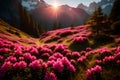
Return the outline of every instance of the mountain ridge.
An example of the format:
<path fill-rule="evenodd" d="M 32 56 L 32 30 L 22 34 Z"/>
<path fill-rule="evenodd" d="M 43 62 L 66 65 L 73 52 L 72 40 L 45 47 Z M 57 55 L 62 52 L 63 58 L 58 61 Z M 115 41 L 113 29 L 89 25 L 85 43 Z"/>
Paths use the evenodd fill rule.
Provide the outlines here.
<path fill-rule="evenodd" d="M 101 7 L 103 9 L 103 13 L 107 15 L 109 15 L 111 11 L 114 1 L 115 0 L 102 0 L 97 3 L 95 1 L 90 3 L 89 6 L 87 6 L 83 4 L 80 3 L 77 7 L 78 8 L 84 9 L 88 14 L 92 14 L 95 10 L 96 9 L 99 7 Z"/>

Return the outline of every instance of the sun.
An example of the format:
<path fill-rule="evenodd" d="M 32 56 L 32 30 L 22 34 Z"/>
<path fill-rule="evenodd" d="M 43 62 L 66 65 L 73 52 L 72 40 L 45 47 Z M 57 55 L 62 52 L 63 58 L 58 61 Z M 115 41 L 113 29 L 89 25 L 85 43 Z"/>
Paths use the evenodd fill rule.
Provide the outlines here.
<path fill-rule="evenodd" d="M 56 9 L 58 8 L 58 3 L 53 3 L 53 8 Z"/>

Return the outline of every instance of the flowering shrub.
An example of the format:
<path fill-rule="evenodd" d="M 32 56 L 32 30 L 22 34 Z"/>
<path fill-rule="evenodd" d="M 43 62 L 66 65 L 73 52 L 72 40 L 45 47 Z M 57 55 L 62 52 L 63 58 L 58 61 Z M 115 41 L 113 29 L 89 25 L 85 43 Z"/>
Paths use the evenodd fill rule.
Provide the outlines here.
<path fill-rule="evenodd" d="M 101 74 L 102 70 L 101 66 L 97 65 L 95 67 L 87 70 L 86 75 L 87 80 L 93 80 L 95 78 L 97 80 L 101 80 L 99 79 L 101 76 L 100 72 Z"/>
<path fill-rule="evenodd" d="M 6 77 L 10 76 L 12 77 L 9 77 L 11 80 L 15 78 L 18 78 L 23 80 L 26 79 L 30 79 L 34 78 L 36 80 L 40 79 L 41 80 L 57 80 L 57 76 L 60 79 L 64 78 L 59 76 L 61 75 L 57 75 L 57 73 L 59 73 L 63 76 L 65 75 L 62 73 L 66 72 L 70 74 L 76 72 L 76 69 L 74 64 L 71 63 L 75 62 L 75 60 L 71 60 L 67 58 L 67 54 L 72 52 L 69 50 L 68 50 L 67 46 L 62 44 L 55 45 L 51 45 L 35 46 L 24 46 L 20 44 L 13 44 L 3 40 L 1 39 L 3 42 L 1 42 L 2 45 L 0 49 L 0 79 L 6 79 Z M 73 52 L 73 55 L 70 55 L 74 57 L 78 57 L 81 55 L 77 52 Z M 28 77 L 27 78 L 28 73 L 27 75 L 28 72 L 30 76 Z M 65 76 L 68 77 L 69 77 L 69 75 Z M 7 42 L 8 43 L 2 43 L 5 42 Z M 8 46 L 6 45 L 9 45 L 9 48 Z M 10 48 L 11 45 L 12 48 Z M 6 46 L 4 46 L 5 44 Z M 72 57 L 70 58 L 72 59 Z"/>
<path fill-rule="evenodd" d="M 102 80 L 102 79 L 106 80 L 110 80 L 106 75 L 111 76 L 112 72 L 116 73 L 111 79 L 114 80 L 119 80 L 115 77 L 120 77 L 119 73 L 120 61 L 120 46 L 111 48 L 101 48 L 93 50 L 89 45 L 89 40 L 88 42 L 87 36 L 91 34 L 90 33 L 84 26 L 80 27 L 75 27 L 73 30 L 69 28 L 47 32 L 46 34 L 41 35 L 41 36 L 40 40 L 44 42 L 49 41 L 53 38 L 53 40 L 61 41 L 61 40 L 66 42 L 68 41 L 72 44 L 68 45 L 62 44 L 63 43 L 57 44 L 52 44 L 36 45 L 32 45 L 26 46 L 21 44 L 21 42 L 25 42 L 28 40 L 21 39 L 23 40 L 14 41 L 14 43 L 5 39 L 0 38 L 0 80 L 8 80 L 7 77 L 11 80 L 60 80 L 86 80 L 84 79 L 91 80 Z M 28 43 L 34 44 L 34 38 L 32 42 L 32 40 L 28 41 Z M 107 70 L 109 71 L 107 74 Z"/>
<path fill-rule="evenodd" d="M 45 75 L 44 80 L 57 80 L 57 78 L 55 74 L 51 72 L 52 73 L 47 72 Z"/>
<path fill-rule="evenodd" d="M 89 42 L 87 38 L 85 37 L 78 37 L 74 38 L 72 43 L 70 44 L 69 48 L 74 51 L 79 51 L 84 50 L 89 46 Z"/>

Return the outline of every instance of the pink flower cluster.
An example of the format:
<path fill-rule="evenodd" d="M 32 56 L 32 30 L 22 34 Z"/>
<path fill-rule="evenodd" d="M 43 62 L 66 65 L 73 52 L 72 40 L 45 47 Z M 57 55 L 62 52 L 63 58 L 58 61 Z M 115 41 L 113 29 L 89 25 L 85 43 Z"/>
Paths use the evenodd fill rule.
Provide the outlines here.
<path fill-rule="evenodd" d="M 23 70 L 27 67 L 27 63 L 24 61 L 19 61 L 21 62 L 17 62 L 13 64 L 13 68 L 16 70 L 23 69 Z"/>
<path fill-rule="evenodd" d="M 57 80 L 57 78 L 55 74 L 51 72 L 49 73 L 48 71 L 45 75 L 44 80 Z"/>
<path fill-rule="evenodd" d="M 42 67 L 41 62 L 39 60 L 36 60 L 32 61 L 29 65 L 29 67 L 33 69 L 34 70 L 40 70 Z"/>
<path fill-rule="evenodd" d="M 59 43 L 60 42 L 61 43 L 63 39 L 64 41 L 64 39 L 69 42 L 70 41 L 74 40 L 74 39 L 78 41 L 80 41 L 84 38 L 80 39 L 82 37 L 86 37 L 90 35 L 91 33 L 90 29 L 86 27 L 89 25 L 85 25 L 83 26 L 79 26 L 72 28 L 74 29 L 68 28 L 61 29 L 45 32 L 47 33 L 43 33 L 40 37 L 40 41 L 47 42 L 58 42 Z"/>
<path fill-rule="evenodd" d="M 72 52 L 68 49 L 66 45 L 62 44 L 54 45 L 54 44 L 49 45 L 37 46 L 26 46 L 19 44 L 8 43 L 10 42 L 0 39 L 2 40 L 1 43 L 2 45 L 0 49 L 0 76 L 1 74 L 0 78 L 5 77 L 8 72 L 11 73 L 9 70 L 13 70 L 13 72 L 16 72 L 20 70 L 24 70 L 23 71 L 27 69 L 28 71 L 30 68 L 30 72 L 35 71 L 35 72 L 39 70 L 40 71 L 45 71 L 46 73 L 45 75 L 43 74 L 45 76 L 44 80 L 57 80 L 57 77 L 55 72 L 62 74 L 62 72 L 66 71 L 70 73 L 72 72 L 76 72 L 76 68 L 74 64 L 71 64 L 74 62 L 75 64 L 76 60 L 75 59 L 80 57 L 80 56 L 79 52 Z M 72 57 L 68 57 L 68 53 L 70 56 Z M 10 46 L 7 46 L 8 44 Z M 4 70 L 4 75 L 3 73 Z M 6 46 L 4 46 L 5 44 Z M 3 41 L 5 42 L 2 42 Z M 53 70 L 50 70 L 51 69 Z"/>
<path fill-rule="evenodd" d="M 93 73 L 101 73 L 102 71 L 102 67 L 98 65 L 95 66 L 95 67 L 87 70 L 86 73 L 86 77 L 88 80 L 92 80 Z"/>
<path fill-rule="evenodd" d="M 26 46 L 16 43 L 15 44 L 11 42 L 0 38 L 0 78 L 2 77 L 6 77 L 6 72 L 11 73 L 10 70 L 14 71 L 13 72 L 21 70 L 23 70 L 23 71 L 27 69 L 31 74 L 33 76 L 34 76 L 32 71 L 37 72 L 38 72 L 43 75 L 44 78 L 41 80 L 57 80 L 57 78 L 61 75 L 62 75 L 64 76 L 63 72 L 65 72 L 70 73 L 68 74 L 66 75 L 69 77 L 71 73 L 75 73 L 77 71 L 78 67 L 80 67 L 83 65 L 80 63 L 84 63 L 86 64 L 90 62 L 88 61 L 95 60 L 94 62 L 95 67 L 92 68 L 87 70 L 86 73 L 86 79 L 93 78 L 91 77 L 97 73 L 99 73 L 98 74 L 102 72 L 102 67 L 104 67 L 105 66 L 101 64 L 105 64 L 106 65 L 108 63 L 112 64 L 114 66 L 119 66 L 120 64 L 120 46 L 119 46 L 116 48 L 102 48 L 94 50 L 93 50 L 89 47 L 86 48 L 85 51 L 77 52 L 69 50 L 68 46 L 67 46 L 63 44 L 48 44 L 40 46 Z M 75 37 L 74 40 L 80 42 L 87 39 L 83 36 L 83 33 L 82 36 Z M 96 55 L 93 57 L 91 57 L 91 55 Z M 89 65 L 84 65 L 87 66 Z M 56 74 L 61 74 L 59 75 Z M 62 80 L 64 79 L 59 79 Z M 83 29 L 82 27 L 81 29 Z M 14 76 L 13 74 L 12 76 Z"/>
<path fill-rule="evenodd" d="M 85 38 L 87 37 L 76 37 L 76 39 L 75 37 L 73 41 L 76 42 L 82 42 L 88 39 Z"/>

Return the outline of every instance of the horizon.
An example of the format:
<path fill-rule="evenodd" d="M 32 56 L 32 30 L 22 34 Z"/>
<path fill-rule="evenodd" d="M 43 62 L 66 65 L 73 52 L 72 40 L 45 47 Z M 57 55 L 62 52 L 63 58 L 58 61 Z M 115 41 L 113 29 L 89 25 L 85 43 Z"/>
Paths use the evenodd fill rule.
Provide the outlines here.
<path fill-rule="evenodd" d="M 58 4 L 58 6 L 63 5 L 68 5 L 72 7 L 76 7 L 81 3 L 87 6 L 90 6 L 88 5 L 92 2 L 98 2 L 102 0 L 78 0 L 74 1 L 70 0 L 63 0 L 65 1 L 61 0 L 44 0 L 45 2 L 51 5 Z"/>

